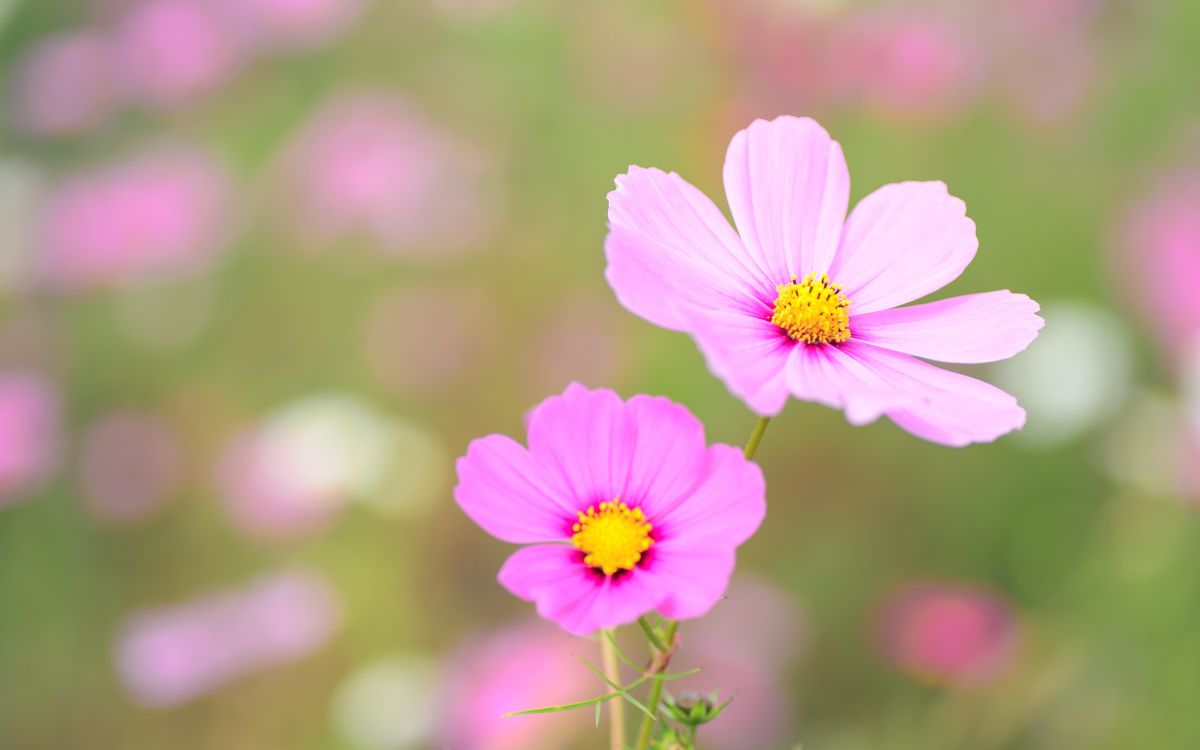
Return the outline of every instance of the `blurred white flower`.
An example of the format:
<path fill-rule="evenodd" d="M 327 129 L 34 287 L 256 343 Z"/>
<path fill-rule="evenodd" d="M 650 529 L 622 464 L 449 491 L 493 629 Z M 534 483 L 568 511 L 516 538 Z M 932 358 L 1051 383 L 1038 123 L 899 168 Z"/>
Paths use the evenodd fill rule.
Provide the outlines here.
<path fill-rule="evenodd" d="M 436 726 L 436 710 L 439 693 L 440 674 L 437 664 L 425 656 L 401 654 L 367 664 L 350 674 L 337 689 L 332 701 L 333 722 L 344 741 L 355 750 L 403 750 L 428 746 Z"/>
<path fill-rule="evenodd" d="M 1118 411 L 1129 395 L 1133 365 L 1128 329 L 1120 318 L 1105 308 L 1085 302 L 1057 301 L 1043 306 L 1042 314 L 1047 323 L 1038 338 L 1021 355 L 993 366 L 997 386 L 1015 394 L 1028 412 L 1028 423 L 1015 437 L 1031 445 L 1050 447 L 1068 441 L 1098 426 Z"/>
<path fill-rule="evenodd" d="M 434 435 L 414 425 L 387 416 L 352 394 L 324 393 L 305 397 L 268 416 L 258 428 L 237 437 L 226 452 L 219 475 L 224 499 L 236 522 L 249 533 L 267 536 L 286 536 L 307 533 L 324 524 L 341 506 L 357 501 L 390 514 L 411 514 L 426 508 L 448 485 L 450 455 Z"/>

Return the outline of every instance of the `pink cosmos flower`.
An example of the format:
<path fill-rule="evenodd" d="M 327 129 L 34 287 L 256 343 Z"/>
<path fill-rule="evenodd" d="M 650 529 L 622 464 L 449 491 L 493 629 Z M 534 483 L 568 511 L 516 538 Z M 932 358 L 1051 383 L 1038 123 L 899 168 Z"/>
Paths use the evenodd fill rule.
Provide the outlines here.
<path fill-rule="evenodd" d="M 214 593 L 177 605 L 144 611 L 131 616 L 122 626 L 115 653 L 120 678 L 132 695 L 144 706 L 163 708 L 185 703 L 244 676 L 305 657 L 327 643 L 340 621 L 340 605 L 334 592 L 322 578 L 300 569 L 261 577 L 242 589 Z"/>
<path fill-rule="evenodd" d="M 441 257 L 473 249 L 495 223 L 498 211 L 490 186 L 492 168 L 485 156 L 424 118 L 405 100 L 387 93 L 367 93 L 341 95 L 318 110 L 285 148 L 281 178 L 285 213 L 310 245 L 323 246 L 350 237 L 367 237 L 387 251 L 410 256 Z"/>
<path fill-rule="evenodd" d="M 0 372 L 0 507 L 13 503 L 18 496 L 46 479 L 54 468 L 58 451 L 58 439 L 59 400 L 55 389 L 42 377 L 29 373 L 14 371 Z"/>
<path fill-rule="evenodd" d="M 40 236 L 43 271 L 54 285 L 71 289 L 190 276 L 207 268 L 221 249 L 228 232 L 231 212 L 230 185 L 222 170 L 204 154 L 180 147 L 162 147 L 68 178 L 51 193 L 42 212 Z"/>
<path fill-rule="evenodd" d="M 459 482 L 453 495 L 462 509 L 487 532 L 504 541 L 529 545 L 510 556 L 499 573 L 499 582 L 518 597 L 536 603 L 539 614 L 578 636 L 629 622 L 652 609 L 676 620 L 701 616 L 723 595 L 734 566 L 736 547 L 755 532 L 765 513 L 765 484 L 759 466 L 744 459 L 738 449 L 723 444 L 706 447 L 703 426 L 686 408 L 661 397 L 640 395 L 623 402 L 612 390 L 589 390 L 574 383 L 561 395 L 546 399 L 528 417 L 528 450 L 506 436 L 492 435 L 473 441 L 457 465 Z"/>
<path fill-rule="evenodd" d="M 826 73 L 837 82 L 836 89 L 859 96 L 868 105 L 884 112 L 904 116 L 931 116 L 948 115 L 963 108 L 971 98 L 971 90 L 982 68 L 978 44 L 972 44 L 965 31 L 946 18 L 918 11 L 906 12 L 856 13 L 834 28 L 827 50 Z"/>
<path fill-rule="evenodd" d="M 1125 219 L 1117 261 L 1118 288 L 1138 310 L 1163 349 L 1177 368 L 1186 363 L 1200 343 L 1200 296 L 1196 293 L 1200 278 L 1200 172 L 1167 175 L 1143 195 L 1138 197 Z"/>
<path fill-rule="evenodd" d="M 963 296 L 907 307 L 896 307 L 940 289 L 966 269 L 977 249 L 974 223 L 965 216 L 965 206 L 939 182 L 907 182 L 884 186 L 862 200 L 847 219 L 849 176 L 840 146 L 811 118 L 782 117 L 770 122 L 759 120 L 733 137 L 725 162 L 724 179 L 737 233 L 709 199 L 675 173 L 635 167 L 617 178 L 617 189 L 610 194 L 607 278 L 624 307 L 656 324 L 692 334 L 712 369 L 740 399 L 761 415 L 777 415 L 791 395 L 845 410 L 849 422 L 864 425 L 884 414 L 912 434 L 950 446 L 992 440 L 1023 425 L 1025 415 L 1012 396 L 984 382 L 927 364 L 918 358 L 957 363 L 989 362 L 1010 357 L 1028 346 L 1042 325 L 1036 302 L 1007 290 Z"/>
<path fill-rule="evenodd" d="M 981 590 L 965 586 L 925 585 L 906 588 L 889 597 L 882 614 L 880 639 L 884 653 L 902 670 L 926 681 L 962 686 L 986 683 L 999 677 L 1014 661 L 1019 640 L 1016 621 L 1007 604 L 996 596 Z"/>
<path fill-rule="evenodd" d="M 557 750 L 568 745 L 591 726 L 572 714 L 539 714 L 504 717 L 510 712 L 591 697 L 596 678 L 574 657 L 581 656 L 592 659 L 595 655 L 579 641 L 540 621 L 532 620 L 509 626 L 480 638 L 472 638 L 458 647 L 450 658 L 439 721 L 439 747 L 445 750 Z"/>
<path fill-rule="evenodd" d="M 13 82 L 10 102 L 11 116 L 18 129 L 29 134 L 53 137 L 79 135 L 103 123 L 114 113 L 117 103 L 112 78 L 109 42 L 102 34 L 90 31 L 78 31 L 42 39 L 20 63 Z"/>
<path fill-rule="evenodd" d="M 229 81 L 242 66 L 244 54 L 215 3 L 204 0 L 147 0 L 128 12 L 117 29 L 113 44 L 116 51 L 118 76 L 126 92 L 133 98 L 153 107 L 174 109 L 185 106 L 214 91 Z"/>

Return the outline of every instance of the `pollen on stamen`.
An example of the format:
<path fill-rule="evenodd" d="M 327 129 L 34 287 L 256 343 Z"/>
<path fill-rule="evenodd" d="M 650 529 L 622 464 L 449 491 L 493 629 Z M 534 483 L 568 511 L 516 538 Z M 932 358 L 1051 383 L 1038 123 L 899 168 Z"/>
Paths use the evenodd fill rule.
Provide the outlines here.
<path fill-rule="evenodd" d="M 572 544 L 584 553 L 584 565 L 600 570 L 605 576 L 611 576 L 622 570 L 631 570 L 641 561 L 643 553 L 653 545 L 654 541 L 650 534 L 653 528 L 640 507 L 632 508 L 618 498 L 610 502 L 603 502 L 578 513 L 578 521 L 572 525 Z"/>
<path fill-rule="evenodd" d="M 812 345 L 840 343 L 850 339 L 849 312 L 850 301 L 841 293 L 842 286 L 832 283 L 826 273 L 818 278 L 811 272 L 799 284 L 793 276 L 792 283 L 778 285 L 771 322 L 785 331 L 790 338 Z"/>

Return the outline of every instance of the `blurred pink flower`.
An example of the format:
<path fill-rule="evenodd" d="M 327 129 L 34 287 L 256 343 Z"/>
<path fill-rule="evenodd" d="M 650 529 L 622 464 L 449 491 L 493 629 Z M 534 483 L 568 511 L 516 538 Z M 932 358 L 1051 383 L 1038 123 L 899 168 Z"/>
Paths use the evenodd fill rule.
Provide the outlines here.
<path fill-rule="evenodd" d="M 462 282 L 450 284 L 436 283 L 399 287 L 385 292 L 375 303 L 367 319 L 365 334 L 365 356 L 373 375 L 384 384 L 406 394 L 424 394 L 452 390 L 481 375 L 482 366 L 492 352 L 501 329 L 500 308 L 487 288 L 476 284 Z"/>
<path fill-rule="evenodd" d="M 499 583 L 519 598 L 536 603 L 538 614 L 578 636 L 632 622 L 651 609 L 676 620 L 701 617 L 724 595 L 734 568 L 736 549 L 757 530 L 765 513 L 765 485 L 759 465 L 744 459 L 740 449 L 721 444 L 707 445 L 703 426 L 686 408 L 667 399 L 640 395 L 623 402 L 613 391 L 570 384 L 561 396 L 552 396 L 533 409 L 528 418 L 528 448 L 500 434 L 474 440 L 456 464 L 459 480 L 453 495 L 460 508 L 488 534 L 521 547 L 507 559 L 498 574 Z"/>
<path fill-rule="evenodd" d="M 283 538 L 307 535 L 327 526 L 342 506 L 344 499 L 334 495 L 328 490 L 319 490 L 304 483 L 295 473 L 295 465 L 277 443 L 261 433 L 247 433 L 233 440 L 224 453 L 218 469 L 219 495 L 236 526 L 245 533 L 258 537 Z"/>
<path fill-rule="evenodd" d="M 411 256 L 442 257 L 472 249 L 481 242 L 496 221 L 498 208 L 490 184 L 490 167 L 481 155 L 425 120 L 405 100 L 384 93 L 341 96 L 325 105 L 306 122 L 284 151 L 282 189 L 288 219 L 300 236 L 320 246 L 348 236 L 363 236 L 391 252 Z"/>
<path fill-rule="evenodd" d="M 111 163 L 64 180 L 50 195 L 41 218 L 40 242 L 42 270 L 53 285 L 70 289 L 190 276 L 209 268 L 229 234 L 231 218 L 230 186 L 224 172 L 204 154 L 180 148 L 160 147 L 119 162 Z"/>
<path fill-rule="evenodd" d="M 233 28 L 242 34 L 247 43 L 261 49 L 309 48 L 321 46 L 331 42 L 347 30 L 360 17 L 365 0 L 220 0 Z"/>
<path fill-rule="evenodd" d="M 446 750 L 558 750 L 571 744 L 571 739 L 592 729 L 591 716 L 585 712 L 503 717 L 504 713 L 590 698 L 605 687 L 575 658 L 576 654 L 596 663 L 597 645 L 567 637 L 554 627 L 534 620 L 510 626 L 482 637 L 467 639 L 450 657 L 440 719 L 439 748 Z"/>
<path fill-rule="evenodd" d="M 171 425 L 152 412 L 118 411 L 104 416 L 89 427 L 83 435 L 79 467 L 84 503 L 88 510 L 99 519 L 117 524 L 134 523 L 152 514 L 180 488 L 183 466 L 183 453 L 176 434 Z"/>
<path fill-rule="evenodd" d="M 198 698 L 242 677 L 306 657 L 324 645 L 339 625 L 340 607 L 335 593 L 324 580 L 307 571 L 290 571 L 260 577 L 241 589 L 208 594 L 183 604 L 148 610 L 129 617 L 122 625 L 115 652 L 119 676 L 135 700 L 148 707 L 167 708 Z"/>
<path fill-rule="evenodd" d="M 867 12 L 859 11 L 834 26 L 827 49 L 826 69 L 835 83 L 833 90 L 883 112 L 900 116 L 941 117 L 956 113 L 970 103 L 982 73 L 981 45 L 969 37 L 967 28 L 945 17 L 920 11 L 902 13 L 894 11 Z"/>
<path fill-rule="evenodd" d="M 684 629 L 681 649 L 672 663 L 671 672 L 700 668 L 699 674 L 667 684 L 666 691 L 676 695 L 683 690 L 694 690 L 706 695 L 716 690 L 721 701 L 737 696 L 719 718 L 703 730 L 704 744 L 718 750 L 773 750 L 786 744 L 795 721 L 794 702 L 789 694 L 787 670 L 794 664 L 804 647 L 806 639 L 805 624 L 801 613 L 785 594 L 767 582 L 736 575 L 727 595 L 707 616 Z"/>
<path fill-rule="evenodd" d="M 1200 172 L 1166 175 L 1136 199 L 1125 214 L 1116 261 L 1116 284 L 1118 292 L 1141 313 L 1149 334 L 1155 338 L 1174 366 L 1181 367 L 1200 344 L 1200 240 Z"/>
<path fill-rule="evenodd" d="M 918 679 L 955 686 L 970 686 L 988 683 L 1000 677 L 1013 665 L 1019 645 L 1019 632 L 1015 618 L 1007 603 L 996 595 L 977 588 L 960 585 L 931 584 L 910 586 L 892 594 L 884 604 L 879 625 L 880 644 L 885 655 L 901 670 Z"/>
<path fill-rule="evenodd" d="M 114 88 L 109 41 L 101 34 L 91 31 L 77 31 L 42 38 L 19 62 L 11 86 L 7 108 L 17 130 L 28 134 L 46 137 L 74 136 L 82 134 L 105 123 L 113 114 L 117 105 L 117 93 Z"/>
<path fill-rule="evenodd" d="M 116 50 L 118 76 L 127 94 L 135 100 L 151 106 L 171 109 L 190 104 L 226 84 L 242 68 L 244 52 L 216 3 L 205 0 L 146 0 L 129 10 L 116 29 L 113 43 Z"/>
<path fill-rule="evenodd" d="M 59 443 L 59 399 L 56 389 L 44 377 L 30 373 L 9 370 L 0 372 L 0 506 L 13 504 L 21 494 L 34 488 L 49 477 L 57 462 Z"/>

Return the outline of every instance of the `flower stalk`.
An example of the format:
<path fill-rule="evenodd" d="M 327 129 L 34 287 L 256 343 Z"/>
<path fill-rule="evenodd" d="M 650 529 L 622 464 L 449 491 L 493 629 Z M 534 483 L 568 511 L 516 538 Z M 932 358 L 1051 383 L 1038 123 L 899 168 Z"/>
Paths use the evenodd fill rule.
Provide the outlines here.
<path fill-rule="evenodd" d="M 678 622 L 674 620 L 669 621 L 661 638 L 655 628 L 643 617 L 638 619 L 652 646 L 652 658 L 646 672 L 647 675 L 659 675 L 664 673 L 678 644 Z M 646 750 L 649 746 L 653 726 L 657 721 L 658 708 L 663 694 L 663 680 L 657 679 L 652 682 L 647 704 L 650 713 L 643 717 L 637 739 L 636 750 Z"/>

